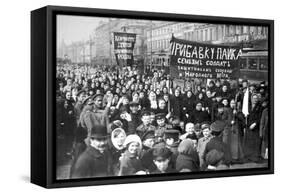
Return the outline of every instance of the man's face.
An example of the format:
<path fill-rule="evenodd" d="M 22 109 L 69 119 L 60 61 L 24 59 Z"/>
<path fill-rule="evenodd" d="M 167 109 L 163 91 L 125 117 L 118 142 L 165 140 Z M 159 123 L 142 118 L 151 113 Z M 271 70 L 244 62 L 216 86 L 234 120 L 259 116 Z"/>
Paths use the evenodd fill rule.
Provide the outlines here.
<path fill-rule="evenodd" d="M 179 96 L 180 92 L 179 94 L 179 90 L 176 90 L 175 92 L 175 96 Z"/>
<path fill-rule="evenodd" d="M 243 89 L 244 88 L 248 86 L 248 83 L 247 82 L 243 82 L 242 85 Z"/>
<path fill-rule="evenodd" d="M 162 126 L 161 127 L 165 125 L 165 119 L 163 118 L 159 119 L 157 119 L 157 122 L 158 126 Z"/>
<path fill-rule="evenodd" d="M 98 108 L 102 108 L 102 98 L 103 97 L 100 96 L 96 97 L 96 99 L 94 101 L 95 106 Z"/>
<path fill-rule="evenodd" d="M 166 160 L 153 160 L 154 163 L 160 172 L 165 172 L 168 167 L 169 161 L 169 159 L 164 159 Z"/>
<path fill-rule="evenodd" d="M 222 88 L 222 91 L 225 92 L 227 91 L 227 86 L 224 85 Z"/>
<path fill-rule="evenodd" d="M 107 142 L 107 138 L 91 138 L 90 141 L 91 146 L 93 147 L 102 153 L 106 150 Z"/>
<path fill-rule="evenodd" d="M 210 129 L 209 128 L 205 128 L 202 132 L 203 132 L 203 136 L 205 137 L 209 137 L 210 135 Z"/>
<path fill-rule="evenodd" d="M 147 138 L 149 139 L 145 139 L 143 142 L 143 146 L 144 145 L 150 148 L 153 148 L 155 142 L 154 138 Z"/>
<path fill-rule="evenodd" d="M 145 115 L 143 116 L 142 117 L 142 121 L 144 125 L 148 125 L 150 123 L 151 119 L 150 120 L 150 115 Z"/>
<path fill-rule="evenodd" d="M 189 90 L 187 93 L 187 97 L 189 98 L 193 95 L 192 94 Z"/>

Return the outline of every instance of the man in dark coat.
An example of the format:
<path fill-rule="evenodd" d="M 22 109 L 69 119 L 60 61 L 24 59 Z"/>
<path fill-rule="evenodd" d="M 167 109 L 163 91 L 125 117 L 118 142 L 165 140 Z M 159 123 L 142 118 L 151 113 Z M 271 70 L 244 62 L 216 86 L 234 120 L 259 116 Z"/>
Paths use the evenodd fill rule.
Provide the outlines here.
<path fill-rule="evenodd" d="M 172 153 L 168 148 L 164 147 L 154 147 L 152 153 L 153 159 L 153 163 L 155 166 L 155 168 L 149 172 L 151 173 L 149 174 L 157 174 L 166 173 L 170 173 L 177 172 L 171 163 L 171 159 Z"/>
<path fill-rule="evenodd" d="M 173 115 L 175 115 L 181 119 L 182 117 L 182 106 L 183 104 L 181 95 L 180 97 L 180 92 L 177 88 L 173 97 L 174 98 L 171 98 L 170 104 L 171 102 L 171 107 Z"/>
<path fill-rule="evenodd" d="M 247 117 L 247 126 L 245 132 L 243 143 L 244 149 L 244 155 L 246 160 L 253 162 L 258 162 L 260 159 L 260 151 L 261 142 L 259 134 L 260 121 L 262 112 L 262 109 L 260 103 L 258 102 L 258 98 L 256 94 L 254 94 L 251 99 L 252 99 L 250 106 L 249 114 Z"/>
<path fill-rule="evenodd" d="M 141 126 L 142 121 L 141 120 L 141 115 L 139 110 L 138 110 L 140 105 L 138 104 L 140 103 L 134 102 L 130 102 L 130 119 L 128 119 L 128 133 L 126 134 L 134 134 L 136 130 L 136 129 L 140 124 Z"/>
<path fill-rule="evenodd" d="M 201 123 L 205 121 L 209 121 L 210 120 L 208 112 L 202 110 L 202 104 L 199 100 L 196 104 L 196 108 L 191 114 L 190 118 L 190 122 L 195 123 Z"/>
<path fill-rule="evenodd" d="M 190 122 L 190 115 L 194 109 L 194 105 L 196 101 L 196 99 L 192 92 L 192 91 L 188 90 L 190 91 L 187 91 L 187 96 L 184 97 L 182 103 L 182 109 L 183 113 L 184 117 L 183 115 L 183 121 L 184 119 L 185 123 Z"/>
<path fill-rule="evenodd" d="M 206 144 L 205 150 L 203 154 L 203 159 L 206 163 L 206 155 L 211 151 L 214 149 L 219 151 L 224 153 L 224 159 L 223 163 L 227 165 L 229 165 L 231 162 L 231 155 L 227 145 L 223 142 L 222 137 L 222 133 L 224 129 L 225 125 L 226 124 L 222 121 L 218 121 L 220 120 L 213 122 L 210 127 L 211 128 L 211 132 L 214 137 Z"/>
<path fill-rule="evenodd" d="M 90 143 L 86 150 L 83 152 L 72 167 L 71 170 L 70 178 L 83 178 L 100 177 L 104 177 L 112 175 L 113 171 L 112 170 L 112 160 L 109 152 L 107 148 L 107 130 L 105 126 L 94 126 L 91 131 L 90 139 Z"/>

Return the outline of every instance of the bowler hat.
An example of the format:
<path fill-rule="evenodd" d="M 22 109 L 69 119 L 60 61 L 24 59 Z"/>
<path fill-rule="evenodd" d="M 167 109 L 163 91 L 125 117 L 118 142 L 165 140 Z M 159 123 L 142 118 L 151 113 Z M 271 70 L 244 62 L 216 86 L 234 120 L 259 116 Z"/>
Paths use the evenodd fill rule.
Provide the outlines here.
<path fill-rule="evenodd" d="M 106 138 L 108 134 L 107 135 L 107 130 L 106 126 L 102 125 L 96 125 L 92 127 L 91 130 L 90 134 L 90 138 L 98 138 L 96 139 L 102 138 Z"/>

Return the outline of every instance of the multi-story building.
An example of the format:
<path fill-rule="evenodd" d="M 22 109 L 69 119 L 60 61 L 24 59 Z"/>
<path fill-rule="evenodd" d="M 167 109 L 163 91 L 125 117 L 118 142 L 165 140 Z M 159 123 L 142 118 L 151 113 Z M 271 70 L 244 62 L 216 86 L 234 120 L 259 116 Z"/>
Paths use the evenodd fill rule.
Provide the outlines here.
<path fill-rule="evenodd" d="M 268 31 L 267 27 L 261 26 L 251 26 L 229 25 L 193 23 L 166 22 L 146 30 L 147 40 L 147 57 L 145 61 L 145 64 L 151 67 L 164 67 L 169 65 L 169 43 L 173 34 L 177 38 L 198 42 L 212 44 L 235 45 L 243 47 L 243 54 L 240 63 L 241 74 L 242 78 L 256 79 L 260 80 L 263 79 L 267 79 L 268 65 Z"/>
<path fill-rule="evenodd" d="M 145 44 L 146 35 L 145 37 L 145 30 L 150 26 L 150 21 L 146 20 L 140 20 L 118 19 L 109 19 L 109 21 L 101 23 L 96 29 L 93 34 L 94 38 L 94 44 L 96 51 L 94 58 L 95 63 L 107 65 L 108 64 L 117 65 L 114 53 L 113 38 L 113 32 L 121 32 L 136 33 L 136 42 L 134 48 L 134 59 L 135 63 L 143 63 L 147 47 Z"/>
<path fill-rule="evenodd" d="M 178 38 L 184 39 L 185 37 L 184 29 L 188 28 L 194 24 L 187 23 L 169 22 L 161 22 L 146 29 L 147 51 L 147 56 L 145 61 L 145 65 L 152 67 L 163 67 L 168 66 L 169 62 L 170 42 L 172 35 L 173 35 Z"/>

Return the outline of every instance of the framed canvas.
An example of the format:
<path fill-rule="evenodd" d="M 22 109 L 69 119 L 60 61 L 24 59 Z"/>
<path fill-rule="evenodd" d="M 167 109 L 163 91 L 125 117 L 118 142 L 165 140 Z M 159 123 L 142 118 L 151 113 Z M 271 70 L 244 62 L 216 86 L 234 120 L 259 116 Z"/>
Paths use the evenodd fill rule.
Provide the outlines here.
<path fill-rule="evenodd" d="M 160 13 L 52 6 L 47 6 L 31 12 L 31 182 L 47 188 L 175 180 L 265 174 L 273 174 L 274 168 L 274 22 L 269 20 Z"/>

